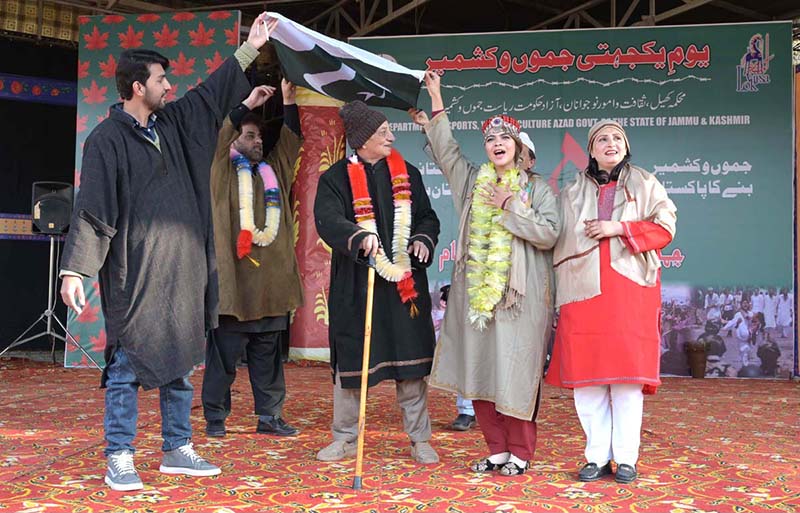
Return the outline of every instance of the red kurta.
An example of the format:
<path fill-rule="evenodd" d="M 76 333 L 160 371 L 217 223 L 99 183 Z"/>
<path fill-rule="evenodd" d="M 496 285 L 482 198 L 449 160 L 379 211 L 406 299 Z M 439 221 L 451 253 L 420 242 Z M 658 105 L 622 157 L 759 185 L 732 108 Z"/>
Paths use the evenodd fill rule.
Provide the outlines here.
<path fill-rule="evenodd" d="M 561 305 L 553 353 L 546 380 L 549 384 L 569 388 L 614 384 L 644 384 L 644 393 L 654 393 L 659 383 L 661 298 L 660 277 L 656 287 L 641 286 L 618 273 L 610 265 L 609 238 L 600 240 L 600 274 L 601 294 L 587 300 Z M 621 237 L 630 251 L 636 253 L 665 247 L 672 240 L 669 232 L 657 224 L 648 221 L 622 222 L 625 234 Z M 601 185 L 598 206 L 598 218 L 609 220 L 616 183 Z"/>

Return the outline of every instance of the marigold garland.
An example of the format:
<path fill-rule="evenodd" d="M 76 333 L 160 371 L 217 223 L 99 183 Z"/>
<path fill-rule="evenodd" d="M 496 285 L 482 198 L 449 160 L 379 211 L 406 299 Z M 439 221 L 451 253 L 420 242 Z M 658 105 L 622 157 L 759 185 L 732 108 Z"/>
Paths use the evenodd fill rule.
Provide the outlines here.
<path fill-rule="evenodd" d="M 253 244 L 264 247 L 269 245 L 275 240 L 280 226 L 281 214 L 280 190 L 277 181 L 277 176 L 270 166 L 263 161 L 258 164 L 258 171 L 264 183 L 265 217 L 265 226 L 261 229 L 255 228 L 254 211 L 253 173 L 250 162 L 247 158 L 232 148 L 230 153 L 233 166 L 237 174 L 238 184 L 240 233 L 237 238 L 237 256 L 240 260 L 246 256 L 258 267 L 258 262 L 249 257 Z"/>
<path fill-rule="evenodd" d="M 383 252 L 376 255 L 376 271 L 384 279 L 397 284 L 397 289 L 403 303 L 410 303 L 412 317 L 416 317 L 417 309 L 413 301 L 418 295 L 412 274 L 410 257 L 407 250 L 411 227 L 411 208 L 412 204 L 410 183 L 405 161 L 398 151 L 393 150 L 387 160 L 391 178 L 394 210 L 394 220 L 392 246 L 393 263 Z M 347 167 L 350 184 L 353 195 L 353 206 L 357 225 L 367 231 L 378 235 L 372 198 L 369 193 L 364 165 L 353 155 L 349 160 Z"/>
<path fill-rule="evenodd" d="M 484 330 L 493 317 L 495 308 L 502 298 L 506 290 L 511 262 L 511 244 L 513 236 L 501 223 L 503 211 L 476 193 L 473 197 L 469 236 L 469 256 L 466 270 L 469 305 L 468 319 L 473 326 L 480 331 Z M 485 163 L 479 170 L 475 185 L 476 189 L 497 182 L 497 175 L 493 163 Z M 505 172 L 499 182 L 500 186 L 516 194 L 519 190 L 519 169 L 513 168 Z"/>

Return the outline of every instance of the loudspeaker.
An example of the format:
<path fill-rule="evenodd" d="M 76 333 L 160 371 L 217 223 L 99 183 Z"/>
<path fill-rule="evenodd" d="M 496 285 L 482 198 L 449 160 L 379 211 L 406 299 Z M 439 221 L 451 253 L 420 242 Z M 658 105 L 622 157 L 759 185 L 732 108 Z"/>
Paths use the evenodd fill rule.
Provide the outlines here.
<path fill-rule="evenodd" d="M 42 182 L 33 182 L 32 191 L 32 232 L 57 235 L 66 233 L 69 226 L 73 203 L 73 186 L 67 183 L 59 182 Z"/>

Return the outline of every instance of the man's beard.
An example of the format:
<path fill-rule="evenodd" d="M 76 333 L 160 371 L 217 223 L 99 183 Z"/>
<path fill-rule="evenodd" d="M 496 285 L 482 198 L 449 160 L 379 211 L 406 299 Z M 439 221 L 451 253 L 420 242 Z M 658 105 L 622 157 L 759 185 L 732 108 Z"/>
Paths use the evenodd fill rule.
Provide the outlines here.
<path fill-rule="evenodd" d="M 146 98 L 146 105 L 151 111 L 156 112 L 164 108 L 166 95 L 162 95 L 162 96 L 154 100 L 151 98 Z"/>
<path fill-rule="evenodd" d="M 252 162 L 260 162 L 263 157 L 263 150 L 260 148 L 254 148 L 250 150 L 239 150 L 241 154 L 245 156 L 246 158 Z"/>

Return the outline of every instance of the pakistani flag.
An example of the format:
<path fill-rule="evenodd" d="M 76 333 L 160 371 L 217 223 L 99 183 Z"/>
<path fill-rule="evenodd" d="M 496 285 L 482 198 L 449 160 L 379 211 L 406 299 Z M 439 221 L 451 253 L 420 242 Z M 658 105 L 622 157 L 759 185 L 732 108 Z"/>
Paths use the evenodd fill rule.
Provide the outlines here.
<path fill-rule="evenodd" d="M 268 16 L 280 20 L 270 39 L 277 51 L 285 77 L 295 84 L 345 102 L 360 100 L 372 107 L 390 107 L 405 110 L 415 106 L 424 75 L 423 71 L 412 70 L 362 49 L 317 33 L 278 14 L 270 12 Z"/>

